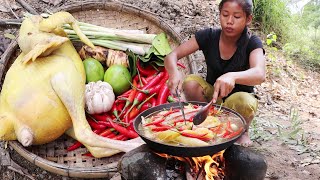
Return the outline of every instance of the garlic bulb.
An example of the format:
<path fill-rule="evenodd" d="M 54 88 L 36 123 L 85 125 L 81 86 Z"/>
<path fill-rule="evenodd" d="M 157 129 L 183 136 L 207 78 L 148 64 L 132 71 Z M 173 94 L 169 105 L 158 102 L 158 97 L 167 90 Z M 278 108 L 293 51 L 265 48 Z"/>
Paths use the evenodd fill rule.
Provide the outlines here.
<path fill-rule="evenodd" d="M 111 86 L 109 83 L 100 81 L 96 81 L 98 82 L 91 82 L 87 84 L 86 83 L 85 94 L 85 105 L 86 109 L 89 114 L 97 114 L 105 112 L 107 112 L 111 109 L 113 104 L 115 100 L 115 95 Z"/>

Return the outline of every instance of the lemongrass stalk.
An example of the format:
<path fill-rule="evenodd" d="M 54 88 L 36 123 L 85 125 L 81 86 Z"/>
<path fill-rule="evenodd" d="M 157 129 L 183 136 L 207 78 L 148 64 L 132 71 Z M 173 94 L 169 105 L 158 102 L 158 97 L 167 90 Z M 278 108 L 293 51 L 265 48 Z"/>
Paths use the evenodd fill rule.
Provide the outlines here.
<path fill-rule="evenodd" d="M 123 39 L 128 41 L 131 42 L 131 41 L 134 42 L 134 41 L 136 42 L 152 44 L 153 40 L 156 36 L 156 34 L 131 34 L 119 33 L 115 33 L 116 36 Z"/>
<path fill-rule="evenodd" d="M 101 40 L 92 39 L 91 38 L 91 42 L 95 45 L 101 46 L 109 48 L 118 50 L 125 51 L 128 49 L 132 51 L 134 53 L 140 55 L 144 55 L 148 52 L 151 47 L 151 45 L 141 44 L 136 44 L 120 41 Z"/>
<path fill-rule="evenodd" d="M 143 56 L 148 52 L 146 47 L 137 45 L 128 45 L 127 42 L 116 41 L 102 40 L 91 40 L 91 41 L 94 45 L 101 46 L 106 48 L 118 50 L 122 51 L 126 51 L 128 49 L 134 53 L 136 54 L 143 55 Z M 79 38 L 70 38 L 70 40 L 74 41 L 81 42 Z M 151 45 L 150 46 L 151 48 Z"/>
<path fill-rule="evenodd" d="M 80 29 L 83 31 L 92 31 L 97 32 L 114 33 L 119 33 L 136 34 L 146 34 L 142 31 L 138 30 L 123 30 L 107 28 L 99 27 L 92 27 L 84 26 L 80 26 Z M 64 25 L 65 28 L 70 29 L 71 29 L 69 25 Z"/>
<path fill-rule="evenodd" d="M 68 34 L 68 38 L 73 39 L 79 39 L 79 37 L 77 35 L 73 34 Z M 95 36 L 85 35 L 90 39 L 97 39 Z"/>
<path fill-rule="evenodd" d="M 118 33 L 107 33 L 103 32 L 87 31 L 81 31 L 87 36 L 94 36 L 100 39 L 119 40 L 131 42 L 143 43 L 152 44 L 153 39 L 157 36 L 154 34 L 136 34 Z M 76 34 L 73 30 L 65 29 L 65 32 L 69 35 Z"/>
<path fill-rule="evenodd" d="M 82 22 L 78 22 L 78 26 L 79 25 L 81 30 L 84 31 L 97 31 L 109 33 L 115 33 L 119 32 L 131 34 L 147 34 L 144 31 L 140 30 L 121 29 L 109 28 L 104 27 L 90 24 Z M 65 27 L 63 28 L 70 29 L 71 29 L 71 26 L 67 24 L 63 26 Z"/>

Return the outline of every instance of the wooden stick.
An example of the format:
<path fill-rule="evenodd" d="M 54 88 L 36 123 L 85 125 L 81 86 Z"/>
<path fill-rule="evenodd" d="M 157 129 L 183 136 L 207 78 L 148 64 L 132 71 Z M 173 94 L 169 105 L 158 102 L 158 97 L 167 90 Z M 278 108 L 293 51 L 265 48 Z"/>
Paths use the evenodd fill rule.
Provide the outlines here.
<path fill-rule="evenodd" d="M 9 7 L 10 11 L 16 18 L 16 19 L 20 19 L 19 18 L 17 15 L 13 10 L 7 0 L 5 0 L 6 6 Z"/>
<path fill-rule="evenodd" d="M 18 3 L 30 13 L 36 15 L 40 14 L 39 13 L 25 1 L 23 0 L 17 0 Z"/>
<path fill-rule="evenodd" d="M 4 20 L 0 20 L 0 26 L 4 26 L 15 25 L 20 26 L 22 22 L 22 19 L 8 19 Z"/>

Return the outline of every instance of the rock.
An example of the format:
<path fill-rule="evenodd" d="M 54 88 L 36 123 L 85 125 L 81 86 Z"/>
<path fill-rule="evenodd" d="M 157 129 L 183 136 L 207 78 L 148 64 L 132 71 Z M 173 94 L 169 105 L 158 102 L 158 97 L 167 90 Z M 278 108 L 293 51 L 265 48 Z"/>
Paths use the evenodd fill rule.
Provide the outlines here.
<path fill-rule="evenodd" d="M 131 179 L 146 179 L 150 180 L 155 179 L 166 179 L 166 159 L 159 156 L 153 153 L 147 146 L 148 145 L 143 145 L 123 155 L 121 159 L 119 160 L 118 169 L 121 174 L 122 178 L 126 180 Z"/>
<path fill-rule="evenodd" d="M 263 180 L 265 177 L 267 169 L 267 163 L 265 158 L 262 154 L 252 150 L 249 148 L 236 145 L 233 145 L 227 149 L 224 153 L 225 163 L 225 176 L 224 180 Z"/>
<path fill-rule="evenodd" d="M 164 12 L 160 15 L 162 18 L 169 19 L 170 19 L 170 15 L 166 12 Z"/>
<path fill-rule="evenodd" d="M 171 20 L 174 20 L 176 16 L 176 14 L 172 12 L 172 13 L 169 14 Z"/>
<path fill-rule="evenodd" d="M 155 2 L 151 2 L 150 7 L 150 8 L 152 12 L 157 12 L 161 7 L 161 5 L 160 4 Z"/>
<path fill-rule="evenodd" d="M 175 11 L 180 12 L 181 7 L 179 7 L 179 6 L 175 4 L 172 6 Z"/>

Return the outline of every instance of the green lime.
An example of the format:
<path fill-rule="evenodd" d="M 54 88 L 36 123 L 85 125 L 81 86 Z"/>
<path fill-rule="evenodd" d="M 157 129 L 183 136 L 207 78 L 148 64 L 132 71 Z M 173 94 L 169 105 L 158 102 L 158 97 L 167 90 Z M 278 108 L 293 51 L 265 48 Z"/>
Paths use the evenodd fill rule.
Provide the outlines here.
<path fill-rule="evenodd" d="M 103 80 L 104 76 L 104 69 L 101 63 L 97 60 L 93 58 L 88 58 L 83 61 L 83 62 L 85 70 L 86 76 L 86 83 L 92 82 L 96 82 L 100 80 Z"/>
<path fill-rule="evenodd" d="M 131 76 L 129 71 L 125 66 L 121 65 L 111 65 L 106 71 L 104 75 L 104 81 L 109 83 L 112 87 L 115 94 L 118 95 L 119 95 L 126 91 L 130 88 Z"/>

